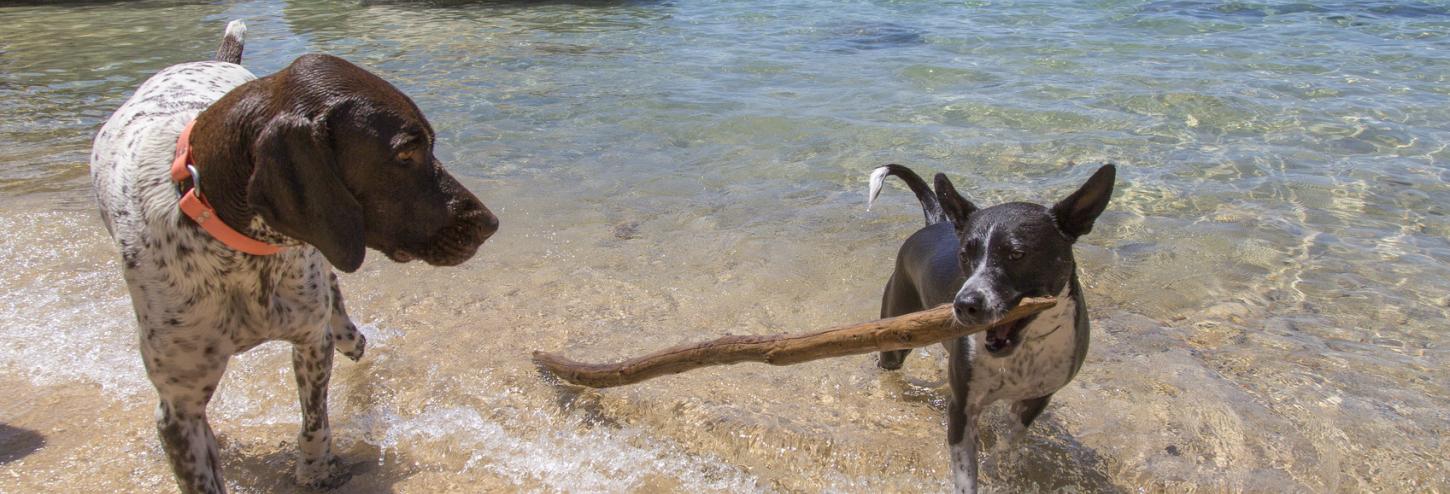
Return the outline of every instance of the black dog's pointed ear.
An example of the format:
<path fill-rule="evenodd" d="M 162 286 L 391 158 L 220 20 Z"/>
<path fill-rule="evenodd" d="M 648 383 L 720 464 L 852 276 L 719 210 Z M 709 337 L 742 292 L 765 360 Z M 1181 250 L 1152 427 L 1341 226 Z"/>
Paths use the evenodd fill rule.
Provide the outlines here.
<path fill-rule="evenodd" d="M 248 201 L 269 226 L 281 233 L 308 243 L 319 249 L 333 266 L 345 272 L 353 272 L 359 268 L 365 256 L 365 238 L 362 208 L 343 183 L 340 169 L 327 138 L 312 121 L 296 116 L 279 116 L 269 123 L 253 146 L 254 169 L 248 185 Z"/>
<path fill-rule="evenodd" d="M 934 178 L 936 195 L 944 214 L 955 226 L 959 230 L 965 226 L 967 218 L 971 213 L 977 210 L 976 206 L 959 194 L 945 174 L 937 173 Z"/>
<path fill-rule="evenodd" d="M 1079 237 L 1090 232 L 1096 219 L 1105 209 L 1112 194 L 1115 178 L 1115 165 L 1107 164 L 1098 169 L 1088 181 L 1072 194 L 1052 207 L 1052 213 L 1060 230 L 1074 241 Z"/>

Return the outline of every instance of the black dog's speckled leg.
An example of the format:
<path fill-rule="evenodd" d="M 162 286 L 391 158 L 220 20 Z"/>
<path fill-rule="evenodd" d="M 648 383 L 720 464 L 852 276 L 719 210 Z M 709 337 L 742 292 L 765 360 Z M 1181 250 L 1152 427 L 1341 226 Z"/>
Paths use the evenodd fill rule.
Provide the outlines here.
<path fill-rule="evenodd" d="M 971 494 L 977 492 L 978 469 L 978 446 L 979 436 L 977 423 L 980 410 L 968 401 L 970 396 L 970 384 L 972 378 L 970 352 L 970 338 L 962 337 L 948 342 L 949 355 L 948 374 L 952 392 L 952 397 L 948 407 L 948 441 L 951 465 L 955 487 L 953 492 Z"/>
<path fill-rule="evenodd" d="M 1050 394 L 1039 398 L 1022 400 L 1015 402 L 1012 407 L 1012 411 L 1017 415 L 1021 423 L 1024 428 L 1029 427 L 1039 415 L 1043 412 L 1050 401 L 1052 395 Z"/>

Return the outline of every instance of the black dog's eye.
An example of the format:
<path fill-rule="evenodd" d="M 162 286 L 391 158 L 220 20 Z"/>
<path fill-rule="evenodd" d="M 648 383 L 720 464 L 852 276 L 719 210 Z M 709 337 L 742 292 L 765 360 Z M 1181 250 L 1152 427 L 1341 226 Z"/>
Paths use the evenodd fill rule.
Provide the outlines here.
<path fill-rule="evenodd" d="M 1021 250 L 1014 249 L 1009 253 L 1008 258 L 1011 260 L 1021 260 L 1024 256 L 1024 252 Z"/>
<path fill-rule="evenodd" d="M 961 255 L 964 257 L 974 257 L 980 246 L 978 242 L 974 240 L 965 243 L 961 251 Z"/>

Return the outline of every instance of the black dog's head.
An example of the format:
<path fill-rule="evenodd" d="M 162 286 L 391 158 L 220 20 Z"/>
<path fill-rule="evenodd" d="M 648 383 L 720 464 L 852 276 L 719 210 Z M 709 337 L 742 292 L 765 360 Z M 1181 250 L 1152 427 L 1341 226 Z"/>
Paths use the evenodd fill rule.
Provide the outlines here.
<path fill-rule="evenodd" d="M 324 55 L 305 55 L 280 72 L 243 85 L 215 104 L 225 122 L 205 127 L 217 135 L 201 136 L 200 143 L 256 136 L 233 153 L 251 156 L 250 162 L 235 167 L 238 179 L 245 179 L 245 203 L 276 231 L 315 246 L 335 268 L 351 273 L 361 265 L 367 248 L 377 249 L 394 261 L 406 262 L 416 258 L 434 265 L 456 265 L 470 258 L 498 226 L 498 220 L 481 201 L 449 174 L 434 155 L 435 131 L 412 100 L 386 81 L 340 58 Z M 237 186 L 209 187 L 209 191 L 238 190 Z"/>
<path fill-rule="evenodd" d="M 1104 211 L 1112 192 L 1115 174 L 1114 165 L 1104 165 L 1082 187 L 1050 208 L 1031 203 L 1013 202 L 980 209 L 961 196 L 943 173 L 935 176 L 936 193 L 941 207 L 956 229 L 960 245 L 959 260 L 962 271 L 967 278 L 954 300 L 954 316 L 963 324 L 987 324 L 998 320 L 1026 297 L 1053 296 L 1063 293 L 1076 267 L 1071 247 L 1078 238 L 1090 232 L 1096 218 Z M 986 350 L 997 356 L 1009 355 L 1021 342 L 1023 330 L 1032 319 L 1026 318 L 1006 327 L 992 328 L 986 335 Z"/>

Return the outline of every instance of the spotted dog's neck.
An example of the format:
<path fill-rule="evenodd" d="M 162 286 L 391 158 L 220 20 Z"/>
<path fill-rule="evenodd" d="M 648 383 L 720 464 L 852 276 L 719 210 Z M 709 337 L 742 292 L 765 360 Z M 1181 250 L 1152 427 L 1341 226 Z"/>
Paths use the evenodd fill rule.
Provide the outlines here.
<path fill-rule="evenodd" d="M 254 171 L 253 146 L 258 134 L 267 125 L 264 112 L 248 109 L 250 105 L 234 103 L 233 99 L 225 98 L 197 115 L 190 141 L 193 159 L 200 171 L 200 186 L 207 200 L 217 212 L 217 216 L 229 227 L 253 239 L 279 246 L 291 247 L 302 245 L 300 241 L 276 231 L 257 213 L 248 200 L 249 181 Z"/>
<path fill-rule="evenodd" d="M 269 226 L 261 216 L 254 213 L 251 216 L 246 229 L 241 231 L 250 237 L 258 240 L 276 245 L 290 247 L 295 247 L 303 244 L 303 242 L 276 231 Z"/>

